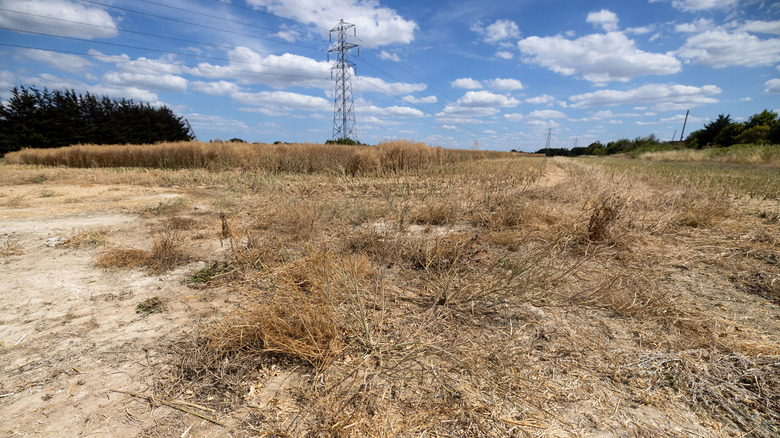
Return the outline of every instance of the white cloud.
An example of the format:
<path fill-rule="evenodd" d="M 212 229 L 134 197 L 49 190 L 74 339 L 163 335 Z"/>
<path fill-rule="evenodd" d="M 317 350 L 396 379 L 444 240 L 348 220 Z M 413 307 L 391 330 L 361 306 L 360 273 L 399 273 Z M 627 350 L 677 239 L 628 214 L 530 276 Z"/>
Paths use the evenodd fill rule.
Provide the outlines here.
<path fill-rule="evenodd" d="M 501 78 L 495 78 L 487 82 L 490 87 L 496 90 L 503 91 L 510 91 L 519 90 L 524 88 L 523 84 L 518 80 L 509 78 L 505 79 Z"/>
<path fill-rule="evenodd" d="M 196 113 L 191 113 L 186 116 L 188 121 L 196 128 L 200 128 L 212 130 L 232 132 L 239 129 L 248 129 L 248 126 L 243 122 L 238 120 L 225 118 L 220 116 L 207 115 Z"/>
<path fill-rule="evenodd" d="M 138 87 L 153 90 L 159 90 L 175 92 L 184 92 L 187 88 L 187 80 L 183 77 L 170 74 L 158 75 L 160 74 L 151 74 L 120 72 L 111 72 L 104 75 L 103 80 L 108 84 L 118 87 Z"/>
<path fill-rule="evenodd" d="M 625 29 L 625 32 L 637 35 L 642 35 L 647 34 L 651 32 L 655 29 L 653 25 L 647 25 L 649 26 L 634 27 Z"/>
<path fill-rule="evenodd" d="M 780 35 L 780 20 L 776 20 L 774 21 L 750 21 L 746 22 L 738 27 L 738 29 L 745 32 L 769 34 Z"/>
<path fill-rule="evenodd" d="M 334 28 L 338 23 L 333 17 L 344 17 L 345 21 L 355 25 L 358 37 L 369 40 L 378 46 L 397 43 L 408 44 L 414 39 L 414 33 L 418 27 L 416 22 L 402 18 L 394 9 L 380 6 L 378 0 L 335 0 L 328 2 L 321 2 L 309 0 L 247 0 L 249 5 L 259 9 L 263 9 L 274 15 L 287 18 L 328 29 Z"/>
<path fill-rule="evenodd" d="M 488 134 L 496 134 L 497 132 L 493 130 L 486 130 L 484 131 L 483 132 L 483 133 Z"/>
<path fill-rule="evenodd" d="M 551 103 L 555 101 L 555 98 L 552 96 L 544 94 L 545 95 L 525 99 L 525 102 L 533 104 L 544 104 Z"/>
<path fill-rule="evenodd" d="M 687 33 L 696 33 L 708 30 L 711 30 L 716 27 L 711 19 L 700 18 L 695 21 L 688 23 L 684 23 L 675 25 L 674 29 L 676 32 Z"/>
<path fill-rule="evenodd" d="M 618 19 L 617 15 L 613 12 L 606 9 L 602 9 L 601 11 L 595 12 L 590 12 L 587 16 L 586 21 L 592 24 L 597 27 L 600 27 L 604 30 L 608 32 L 617 30 Z"/>
<path fill-rule="evenodd" d="M 493 93 L 486 91 L 469 91 L 457 101 L 461 106 L 468 107 L 513 107 L 520 103 L 517 99 L 503 95 Z"/>
<path fill-rule="evenodd" d="M 78 73 L 86 70 L 94 65 L 89 61 L 81 56 L 59 53 L 46 50 L 34 49 L 25 49 L 20 52 L 25 56 L 34 60 L 46 63 L 58 69 L 72 73 Z"/>
<path fill-rule="evenodd" d="M 548 119 L 561 118 L 565 118 L 566 116 L 565 114 L 559 111 L 553 110 L 538 110 L 532 112 L 528 114 L 528 119 Z"/>
<path fill-rule="evenodd" d="M 480 82 L 471 78 L 460 78 L 451 82 L 451 86 L 455 88 L 470 89 L 481 89 L 482 87 Z"/>
<path fill-rule="evenodd" d="M 600 120 L 605 118 L 624 117 L 639 117 L 642 115 L 635 113 L 614 113 L 610 110 L 601 110 L 603 111 L 598 111 L 592 114 L 591 118 L 595 120 Z"/>
<path fill-rule="evenodd" d="M 356 91 L 369 92 L 381 92 L 392 95 L 401 95 L 419 92 L 426 89 L 427 85 L 423 83 L 409 83 L 397 82 L 389 83 L 379 78 L 364 76 L 357 76 L 353 78 L 353 87 Z M 333 82 L 329 82 L 327 88 L 330 89 L 333 87 Z"/>
<path fill-rule="evenodd" d="M 774 78 L 776 79 L 771 79 L 765 82 L 765 87 L 764 92 L 767 93 L 780 93 L 780 79 Z"/>
<path fill-rule="evenodd" d="M 381 59 L 388 60 L 396 62 L 400 62 L 400 58 L 397 54 L 388 52 L 384 50 L 382 50 L 379 55 Z"/>
<path fill-rule="evenodd" d="M 725 9 L 735 7 L 739 2 L 739 0 L 672 0 L 673 7 L 685 11 L 693 12 L 694 11 L 699 11 L 711 9 Z M 659 2 L 665 0 L 650 0 L 650 3 Z"/>
<path fill-rule="evenodd" d="M 497 51 L 495 55 L 496 57 L 508 60 L 513 59 L 514 55 L 513 53 L 506 51 Z"/>
<path fill-rule="evenodd" d="M 190 74 L 207 78 L 220 80 L 233 79 L 242 84 L 262 84 L 277 88 L 296 86 L 319 88 L 329 88 L 333 86 L 330 77 L 331 63 L 288 53 L 277 55 L 262 56 L 250 48 L 240 46 L 228 52 L 229 63 L 225 65 L 214 65 L 207 63 L 200 63 L 195 67 L 188 69 Z"/>
<path fill-rule="evenodd" d="M 717 103 L 718 100 L 709 96 L 720 94 L 721 89 L 713 85 L 706 85 L 701 87 L 664 84 L 652 84 L 626 91 L 612 90 L 603 90 L 572 96 L 568 99 L 573 102 L 572 107 L 583 108 L 627 104 L 631 105 L 642 104 L 654 105 L 655 110 L 663 111 L 688 108 L 705 104 Z"/>
<path fill-rule="evenodd" d="M 504 114 L 504 118 L 508 120 L 508 121 L 517 122 L 523 120 L 524 118 L 523 114 L 517 113 L 511 113 L 507 114 Z"/>
<path fill-rule="evenodd" d="M 154 106 L 158 106 L 162 105 L 156 94 L 148 90 L 133 86 L 110 84 L 97 84 L 91 85 L 77 80 L 61 78 L 50 74 L 39 74 L 38 76 L 30 77 L 21 77 L 19 82 L 33 86 L 42 87 L 47 87 L 50 89 L 72 89 L 78 92 L 82 91 L 86 91 L 99 96 L 105 95 L 114 98 L 119 99 L 124 98 L 147 103 Z"/>
<path fill-rule="evenodd" d="M 434 95 L 417 98 L 413 96 L 409 95 L 402 97 L 403 101 L 411 103 L 436 103 L 438 100 L 436 96 Z"/>
<path fill-rule="evenodd" d="M 0 26 L 38 32 L 52 33 L 57 35 L 90 39 L 95 38 L 106 38 L 116 36 L 118 32 L 116 24 L 112 16 L 102 9 L 67 0 L 0 0 L 0 8 L 8 9 L 0 12 Z M 10 12 L 6 10 L 18 11 L 29 15 Z M 87 23 L 95 26 L 87 26 L 77 23 Z M 42 18 L 38 16 L 53 17 L 51 18 Z"/>
<path fill-rule="evenodd" d="M 482 23 L 478 22 L 471 26 L 471 30 L 480 34 L 485 42 L 490 43 L 497 43 L 504 40 L 520 37 L 520 32 L 516 23 L 510 20 L 500 19 L 484 28 Z"/>
<path fill-rule="evenodd" d="M 519 105 L 519 101 L 514 98 L 482 90 L 480 91 L 469 91 L 463 96 L 455 102 L 446 105 L 442 112 L 437 113 L 437 117 L 458 117 L 469 118 L 487 116 L 493 115 L 499 112 L 499 108 L 512 107 Z"/>
<path fill-rule="evenodd" d="M 653 74 L 659 75 L 677 73 L 681 68 L 681 62 L 671 55 L 645 52 L 636 48 L 635 43 L 620 32 L 609 32 L 605 34 L 592 34 L 571 41 L 560 35 L 551 37 L 531 37 L 518 41 L 518 48 L 529 57 L 523 61 L 540 65 L 565 76 L 581 75 L 583 79 L 600 84 L 612 81 L 628 81 L 635 76 Z"/>
<path fill-rule="evenodd" d="M 371 114 L 383 116 L 408 117 L 422 117 L 424 116 L 423 112 L 417 109 L 409 107 L 401 106 L 379 107 L 371 105 L 366 106 L 360 106 L 356 108 L 356 111 L 361 114 Z"/>
<path fill-rule="evenodd" d="M 719 29 L 701 33 L 688 38 L 686 42 L 677 52 L 678 56 L 699 63 L 719 68 L 736 65 L 750 67 L 770 65 L 780 62 L 780 39 L 775 38 L 762 40 L 745 32 L 730 33 Z"/>
<path fill-rule="evenodd" d="M 332 111 L 331 103 L 324 98 L 296 93 L 281 91 L 274 91 L 272 92 L 265 91 L 256 93 L 236 92 L 230 95 L 235 100 L 244 104 L 257 105 L 276 112 L 273 114 L 282 115 L 287 112 L 298 110 L 309 111 Z"/>
<path fill-rule="evenodd" d="M 285 41 L 292 42 L 296 41 L 300 37 L 300 33 L 296 30 L 288 28 L 283 24 L 281 30 L 275 34 L 270 35 L 279 38 Z"/>
<path fill-rule="evenodd" d="M 454 130 L 457 131 L 458 129 L 457 127 L 450 125 L 442 125 L 441 127 L 444 129 L 450 130 Z"/>
<path fill-rule="evenodd" d="M 207 82 L 197 81 L 190 84 L 193 89 L 199 91 L 212 95 L 229 95 L 239 91 L 239 87 L 234 83 L 226 81 Z"/>

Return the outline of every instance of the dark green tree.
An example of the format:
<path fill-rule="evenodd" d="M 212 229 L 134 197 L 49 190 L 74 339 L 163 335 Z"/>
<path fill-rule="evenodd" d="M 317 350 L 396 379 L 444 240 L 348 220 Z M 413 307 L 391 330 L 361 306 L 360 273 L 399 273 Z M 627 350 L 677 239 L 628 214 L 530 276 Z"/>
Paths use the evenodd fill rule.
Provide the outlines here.
<path fill-rule="evenodd" d="M 695 142 L 695 147 L 701 148 L 713 143 L 715 138 L 720 132 L 724 128 L 732 123 L 729 115 L 720 114 L 717 119 L 705 125 L 704 128 L 693 132 L 686 138 L 685 142 L 689 147 L 693 147 Z"/>
<path fill-rule="evenodd" d="M 727 126 L 723 128 L 713 140 L 713 143 L 725 147 L 733 146 L 732 145 L 738 143 L 737 138 L 745 129 L 745 125 L 741 123 L 732 123 Z"/>
<path fill-rule="evenodd" d="M 148 104 L 138 104 L 128 99 L 114 100 L 106 96 L 98 97 L 88 92 L 83 96 L 72 90 L 48 90 L 22 86 L 11 89 L 11 96 L 7 101 L 0 103 L 0 155 L 23 148 L 57 147 L 82 143 L 105 144 L 142 144 L 166 141 L 182 141 L 191 139 L 183 120 L 166 107 L 155 108 Z"/>

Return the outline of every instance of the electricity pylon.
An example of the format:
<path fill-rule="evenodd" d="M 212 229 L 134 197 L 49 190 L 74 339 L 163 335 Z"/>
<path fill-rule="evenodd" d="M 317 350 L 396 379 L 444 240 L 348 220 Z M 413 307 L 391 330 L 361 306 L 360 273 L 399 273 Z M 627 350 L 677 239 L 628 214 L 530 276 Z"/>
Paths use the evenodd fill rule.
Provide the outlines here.
<path fill-rule="evenodd" d="M 331 79 L 335 76 L 336 82 L 335 86 L 333 132 L 333 140 L 348 139 L 358 142 L 355 119 L 351 81 L 351 71 L 356 65 L 349 60 L 349 50 L 358 47 L 358 45 L 347 41 L 347 30 L 351 28 L 356 37 L 355 25 L 347 23 L 342 19 L 330 32 L 330 40 L 333 41 L 333 33 L 337 32 L 337 40 L 328 51 L 328 55 L 333 52 L 337 53 L 337 59 L 331 70 Z"/>

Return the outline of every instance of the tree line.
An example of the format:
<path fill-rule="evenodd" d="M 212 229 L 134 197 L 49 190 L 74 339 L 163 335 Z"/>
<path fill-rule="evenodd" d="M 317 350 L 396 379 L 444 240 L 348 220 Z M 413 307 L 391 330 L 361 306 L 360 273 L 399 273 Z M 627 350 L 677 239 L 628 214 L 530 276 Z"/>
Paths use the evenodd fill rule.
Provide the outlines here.
<path fill-rule="evenodd" d="M 52 90 L 21 86 L 12 88 L 10 98 L 0 105 L 0 155 L 24 148 L 41 148 L 58 147 L 76 144 L 148 144 L 164 141 L 183 141 L 192 139 L 182 117 L 176 116 L 167 106 L 155 107 L 123 98 L 118 100 L 86 92 L 82 95 L 72 90 Z"/>
<path fill-rule="evenodd" d="M 682 145 L 677 142 L 662 142 L 654 135 L 633 139 L 622 139 L 610 142 L 605 145 L 598 141 L 590 144 L 586 147 L 566 148 L 544 148 L 535 152 L 551 156 L 609 155 L 642 151 L 648 151 L 682 147 L 691 148 L 716 147 L 729 147 L 736 144 L 780 144 L 780 117 L 773 111 L 765 110 L 752 116 L 745 122 L 735 122 L 727 115 L 720 114 L 716 120 L 705 124 L 703 128 L 692 132 L 688 135 Z"/>

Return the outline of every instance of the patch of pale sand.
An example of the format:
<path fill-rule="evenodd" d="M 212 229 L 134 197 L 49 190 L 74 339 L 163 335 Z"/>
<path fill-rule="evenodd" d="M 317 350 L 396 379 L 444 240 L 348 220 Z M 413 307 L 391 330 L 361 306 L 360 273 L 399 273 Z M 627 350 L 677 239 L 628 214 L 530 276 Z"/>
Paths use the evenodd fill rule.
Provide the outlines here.
<path fill-rule="evenodd" d="M 67 234 L 75 229 L 106 228 L 111 242 L 121 241 L 123 245 L 139 248 L 149 246 L 148 221 L 135 214 L 118 213 L 124 208 L 136 211 L 140 207 L 153 207 L 171 195 L 160 190 L 130 187 L 120 189 L 101 187 L 60 186 L 52 189 L 68 196 L 33 199 L 25 210 L 0 208 L 0 240 L 17 242 L 22 248 L 23 254 L 0 258 L 0 414 L 3 432 L 11 436 L 137 436 L 170 412 L 166 407 L 151 408 L 148 402 L 110 391 L 114 389 L 141 393 L 146 392 L 152 379 L 152 366 L 162 360 L 160 345 L 175 338 L 198 321 L 221 313 L 219 303 L 209 300 L 214 294 L 190 289 L 181 280 L 200 265 L 196 263 L 161 276 L 153 276 L 141 271 L 104 271 L 95 267 L 94 260 L 102 249 L 72 249 L 45 246 L 48 238 Z M 137 304 L 151 297 L 160 297 L 165 311 L 144 316 L 135 312 Z M 204 436 L 218 432 L 198 425 L 188 436 Z"/>

